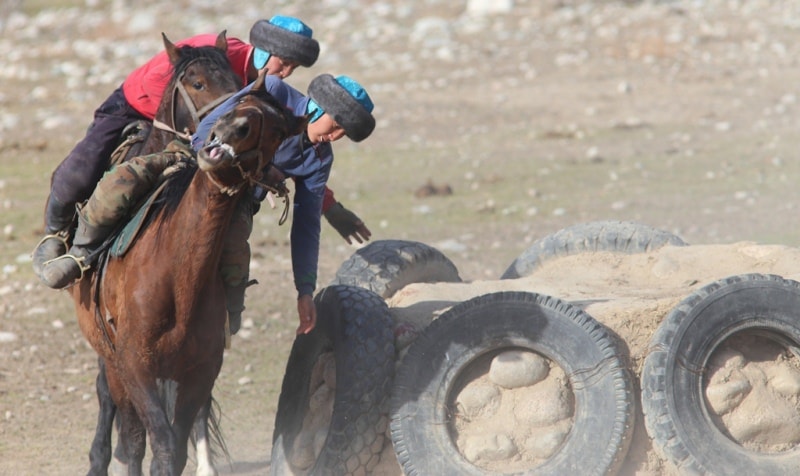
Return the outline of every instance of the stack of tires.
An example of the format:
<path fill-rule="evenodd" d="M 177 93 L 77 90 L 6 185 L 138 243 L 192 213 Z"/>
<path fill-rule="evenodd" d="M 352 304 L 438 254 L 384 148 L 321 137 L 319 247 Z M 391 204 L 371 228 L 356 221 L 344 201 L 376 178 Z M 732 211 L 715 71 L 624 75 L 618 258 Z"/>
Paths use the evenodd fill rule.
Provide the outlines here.
<path fill-rule="evenodd" d="M 272 474 L 374 474 L 388 435 L 401 470 L 406 475 L 563 474 L 617 474 L 628 451 L 640 402 L 646 430 L 659 454 L 681 474 L 796 474 L 800 465 L 800 451 L 791 449 L 777 453 L 760 453 L 740 446 L 715 420 L 706 400 L 707 371 L 712 355 L 732 337 L 754 332 L 796 352 L 800 345 L 800 283 L 772 275 L 750 274 L 725 277 L 690 294 L 664 319 L 651 341 L 638 384 L 628 362 L 625 343 L 582 309 L 557 297 L 528 292 L 499 292 L 482 295 L 455 305 L 432 322 L 401 353 L 397 346 L 391 314 L 385 300 L 410 283 L 462 281 L 454 264 L 435 248 L 413 241 L 389 240 L 375 242 L 359 250 L 341 266 L 333 283 L 317 295 L 319 325 L 309 336 L 299 336 L 290 355 L 280 399 L 273 443 Z M 501 279 L 515 279 L 529 275 L 544 262 L 571 254 L 602 251 L 637 253 L 686 244 L 676 235 L 631 222 L 594 222 L 567 228 L 535 242 L 507 268 Z M 473 442 L 459 438 L 459 432 L 480 409 L 473 404 L 478 394 L 500 411 L 491 386 L 514 388 L 541 386 L 549 379 L 562 389 L 549 390 L 547 401 L 564 403 L 554 411 L 561 420 L 537 424 L 530 411 L 511 410 L 527 433 L 513 442 L 497 438 Z M 310 409 L 315 405 L 314 388 L 320 388 L 318 362 L 326 351 L 334 356 L 335 396 L 326 428 L 308 435 Z M 484 464 L 489 446 L 496 457 L 516 461 L 501 468 Z"/>

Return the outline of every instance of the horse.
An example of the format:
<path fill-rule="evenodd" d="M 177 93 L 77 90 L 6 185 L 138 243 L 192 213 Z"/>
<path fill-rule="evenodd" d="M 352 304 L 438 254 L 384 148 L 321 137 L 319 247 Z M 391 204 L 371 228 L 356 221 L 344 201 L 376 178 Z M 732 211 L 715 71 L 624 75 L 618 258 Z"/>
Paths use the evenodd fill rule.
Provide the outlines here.
<path fill-rule="evenodd" d="M 151 474 L 177 475 L 181 473 L 186 463 L 189 434 L 199 410 L 210 401 L 212 387 L 221 367 L 225 341 L 224 328 L 226 317 L 222 279 L 219 274 L 219 261 L 225 231 L 240 197 L 259 181 L 262 173 L 283 140 L 302 131 L 306 120 L 292 115 L 263 90 L 263 74 L 248 94 L 242 97 L 232 111 L 221 117 L 212 129 L 208 145 L 197 154 L 197 166 L 179 170 L 164 191 L 161 206 L 152 212 L 151 221 L 124 256 L 108 259 L 104 266 L 92 271 L 70 289 L 82 332 L 104 363 L 107 386 L 120 418 L 119 443 L 127 459 L 129 474 L 141 474 L 146 432 L 152 448 Z M 165 382 L 173 383 L 176 393 L 174 402 L 163 402 L 159 392 Z"/>
<path fill-rule="evenodd" d="M 174 72 L 156 114 L 153 127 L 137 125 L 138 132 L 135 137 L 129 137 L 116 153 L 117 161 L 125 159 L 125 153 L 132 155 L 147 154 L 163 150 L 175 136 L 187 138 L 207 112 L 237 91 L 242 81 L 234 74 L 226 57 L 227 42 L 224 31 L 219 34 L 213 47 L 177 47 L 162 33 L 165 50 L 173 66 Z M 90 452 L 90 474 L 106 474 L 111 458 L 111 436 L 116 407 L 111 397 L 106 377 L 104 359 L 100 357 L 96 384 L 99 406 L 97 426 Z M 198 474 L 201 467 L 210 468 L 203 471 L 214 473 L 208 445 L 207 421 L 211 416 L 210 403 L 201 410 L 194 433 L 198 448 Z"/>

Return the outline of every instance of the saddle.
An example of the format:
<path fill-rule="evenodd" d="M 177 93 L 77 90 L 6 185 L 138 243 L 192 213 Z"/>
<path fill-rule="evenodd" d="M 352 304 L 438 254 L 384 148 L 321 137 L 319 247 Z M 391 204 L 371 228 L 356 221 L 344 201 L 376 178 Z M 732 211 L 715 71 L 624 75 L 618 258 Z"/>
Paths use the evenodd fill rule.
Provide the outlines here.
<path fill-rule="evenodd" d="M 127 220 L 125 224 L 118 233 L 114 233 L 111 239 L 112 240 L 108 252 L 110 256 L 117 257 L 122 257 L 131 246 L 142 229 L 151 208 L 163 189 L 164 189 L 169 180 L 167 179 L 162 182 L 149 196 L 130 219 Z"/>

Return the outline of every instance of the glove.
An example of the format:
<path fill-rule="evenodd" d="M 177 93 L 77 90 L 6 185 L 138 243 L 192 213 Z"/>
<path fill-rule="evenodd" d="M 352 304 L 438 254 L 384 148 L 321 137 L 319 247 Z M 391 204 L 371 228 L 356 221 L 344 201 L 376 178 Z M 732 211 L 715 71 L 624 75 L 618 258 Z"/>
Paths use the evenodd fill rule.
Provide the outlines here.
<path fill-rule="evenodd" d="M 352 239 L 355 239 L 359 244 L 369 240 L 371 233 L 361 219 L 352 212 L 345 208 L 340 202 L 337 202 L 323 213 L 326 219 L 347 242 L 348 244 L 352 244 Z"/>

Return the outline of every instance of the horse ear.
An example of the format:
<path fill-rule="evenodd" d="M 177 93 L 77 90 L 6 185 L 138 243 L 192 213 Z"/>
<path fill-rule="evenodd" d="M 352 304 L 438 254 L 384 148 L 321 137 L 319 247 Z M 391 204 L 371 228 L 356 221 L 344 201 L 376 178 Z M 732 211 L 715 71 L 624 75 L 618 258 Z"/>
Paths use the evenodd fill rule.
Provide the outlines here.
<path fill-rule="evenodd" d="M 166 52 L 172 64 L 176 64 L 181 56 L 179 48 L 168 39 L 166 35 L 162 31 L 162 37 Z"/>
<path fill-rule="evenodd" d="M 220 32 L 216 40 L 215 47 L 225 52 L 227 52 L 228 44 L 226 37 L 226 30 L 222 30 L 224 31 Z"/>
<path fill-rule="evenodd" d="M 267 72 L 266 68 L 261 68 L 263 69 L 259 70 L 258 75 L 252 86 L 252 90 L 256 90 L 263 89 L 264 85 L 265 79 Z"/>
<path fill-rule="evenodd" d="M 307 115 L 302 116 L 298 116 L 290 114 L 294 119 L 288 124 L 289 128 L 289 136 L 292 136 L 300 134 L 304 132 L 308 124 L 309 116 Z"/>

